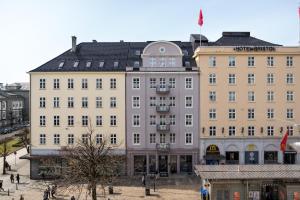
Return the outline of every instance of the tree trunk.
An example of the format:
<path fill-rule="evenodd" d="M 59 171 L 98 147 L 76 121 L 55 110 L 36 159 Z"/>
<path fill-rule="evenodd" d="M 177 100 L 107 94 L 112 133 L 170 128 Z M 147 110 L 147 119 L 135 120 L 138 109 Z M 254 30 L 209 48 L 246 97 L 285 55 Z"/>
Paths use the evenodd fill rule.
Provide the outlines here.
<path fill-rule="evenodd" d="M 6 174 L 6 162 L 7 148 L 7 141 L 5 140 L 3 144 L 3 174 Z"/>
<path fill-rule="evenodd" d="M 96 188 L 97 190 L 96 184 L 93 184 L 92 187 L 92 198 L 93 200 L 97 200 L 97 195 Z"/>
<path fill-rule="evenodd" d="M 6 174 L 6 169 L 5 166 L 6 168 L 5 164 L 6 160 L 6 156 L 4 154 L 3 159 L 3 174 Z"/>

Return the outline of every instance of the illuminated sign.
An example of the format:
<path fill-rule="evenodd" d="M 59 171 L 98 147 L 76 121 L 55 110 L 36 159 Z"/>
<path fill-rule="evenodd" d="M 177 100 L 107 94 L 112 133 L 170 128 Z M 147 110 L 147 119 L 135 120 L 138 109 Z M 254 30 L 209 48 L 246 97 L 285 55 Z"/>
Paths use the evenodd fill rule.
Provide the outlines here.
<path fill-rule="evenodd" d="M 236 46 L 238 47 L 234 47 L 233 50 L 235 51 L 242 52 L 240 51 L 252 52 L 267 51 L 276 51 L 276 48 L 272 46 L 257 46 L 253 47 L 247 46 Z"/>
<path fill-rule="evenodd" d="M 206 153 L 219 153 L 219 149 L 217 145 L 213 144 L 211 145 L 209 145 L 206 150 Z"/>

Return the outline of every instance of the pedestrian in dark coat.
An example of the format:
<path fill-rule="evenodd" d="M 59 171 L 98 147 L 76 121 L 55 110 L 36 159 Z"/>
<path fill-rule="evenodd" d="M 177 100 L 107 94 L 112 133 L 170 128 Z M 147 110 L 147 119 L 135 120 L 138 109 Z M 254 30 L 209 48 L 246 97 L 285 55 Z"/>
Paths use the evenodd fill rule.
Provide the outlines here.
<path fill-rule="evenodd" d="M 16 176 L 16 179 L 19 185 L 20 179 L 20 175 L 18 173 Z"/>
<path fill-rule="evenodd" d="M 11 183 L 14 183 L 14 175 L 12 173 L 10 176 Z"/>
<path fill-rule="evenodd" d="M 75 200 L 75 197 L 73 196 L 72 195 L 71 200 Z"/>

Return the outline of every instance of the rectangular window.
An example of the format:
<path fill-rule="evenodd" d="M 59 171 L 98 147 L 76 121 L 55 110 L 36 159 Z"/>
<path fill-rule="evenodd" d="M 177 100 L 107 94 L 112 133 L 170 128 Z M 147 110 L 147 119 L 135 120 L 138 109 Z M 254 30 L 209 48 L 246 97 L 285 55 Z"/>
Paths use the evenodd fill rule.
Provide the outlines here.
<path fill-rule="evenodd" d="M 211 67 L 215 67 L 216 65 L 216 57 L 214 56 L 210 56 L 209 59 L 209 66 Z"/>
<path fill-rule="evenodd" d="M 286 115 L 287 119 L 293 119 L 294 117 L 293 113 L 293 109 L 292 108 L 288 108 L 286 111 Z"/>
<path fill-rule="evenodd" d="M 104 67 L 104 63 L 106 62 L 102 61 L 101 61 L 99 62 L 99 66 L 100 68 Z"/>
<path fill-rule="evenodd" d="M 133 115 L 132 119 L 133 121 L 133 127 L 139 127 L 140 125 L 140 115 Z"/>
<path fill-rule="evenodd" d="M 236 131 L 236 127 L 234 126 L 229 126 L 228 132 L 229 136 L 235 136 Z"/>
<path fill-rule="evenodd" d="M 117 124 L 117 117 L 115 115 L 111 115 L 110 118 L 110 126 L 116 126 Z"/>
<path fill-rule="evenodd" d="M 193 115 L 191 114 L 186 114 L 185 117 L 185 126 L 193 126 Z"/>
<path fill-rule="evenodd" d="M 150 88 L 156 88 L 156 78 L 150 78 Z"/>
<path fill-rule="evenodd" d="M 140 108 L 140 97 L 138 96 L 133 96 L 132 99 L 132 108 Z"/>
<path fill-rule="evenodd" d="M 111 78 L 110 81 L 110 89 L 116 89 L 116 79 L 115 78 Z"/>
<path fill-rule="evenodd" d="M 229 74 L 228 77 L 228 83 L 229 85 L 233 85 L 236 84 L 236 78 L 235 74 Z"/>
<path fill-rule="evenodd" d="M 234 91 L 229 91 L 228 96 L 229 103 L 230 102 L 235 102 L 236 100 L 236 92 Z"/>
<path fill-rule="evenodd" d="M 171 144 L 175 144 L 176 142 L 175 133 L 170 133 L 170 142 Z"/>
<path fill-rule="evenodd" d="M 161 133 L 160 136 L 160 143 L 162 144 L 166 143 L 166 134 L 165 133 Z"/>
<path fill-rule="evenodd" d="M 175 78 L 169 78 L 169 84 L 170 88 L 175 88 L 176 86 Z"/>
<path fill-rule="evenodd" d="M 185 89 L 192 89 L 193 87 L 193 79 L 190 77 L 186 78 L 185 79 Z"/>
<path fill-rule="evenodd" d="M 82 108 L 88 108 L 88 97 L 82 97 Z"/>
<path fill-rule="evenodd" d="M 68 89 L 74 89 L 74 79 L 68 79 Z"/>
<path fill-rule="evenodd" d="M 294 131 L 294 127 L 292 126 L 287 126 L 288 135 L 291 136 L 293 136 Z"/>
<path fill-rule="evenodd" d="M 212 119 L 216 119 L 216 109 L 215 108 L 211 108 L 210 110 L 209 108 L 209 119 L 214 120 Z"/>
<path fill-rule="evenodd" d="M 292 73 L 288 73 L 287 75 L 286 73 L 286 83 L 289 84 L 293 84 L 294 82 L 294 77 Z"/>
<path fill-rule="evenodd" d="M 59 79 L 54 79 L 53 82 L 53 89 L 59 89 L 60 87 L 60 83 Z"/>
<path fill-rule="evenodd" d="M 274 84 L 274 74 L 272 73 L 268 73 L 267 76 L 267 84 Z"/>
<path fill-rule="evenodd" d="M 96 134 L 96 144 L 98 144 L 98 145 L 102 143 L 103 141 L 103 135 L 101 134 Z"/>
<path fill-rule="evenodd" d="M 155 144 L 156 142 L 156 134 L 154 133 L 150 133 L 150 141 L 149 139 L 150 144 Z"/>
<path fill-rule="evenodd" d="M 286 94 L 286 98 L 287 102 L 293 102 L 294 100 L 294 92 L 292 91 L 287 91 Z"/>
<path fill-rule="evenodd" d="M 40 108 L 45 108 L 46 106 L 46 98 L 44 97 L 40 97 Z"/>
<path fill-rule="evenodd" d="M 156 116 L 154 115 L 150 115 L 150 125 L 156 125 Z"/>
<path fill-rule="evenodd" d="M 87 144 L 89 139 L 88 134 L 82 134 L 82 143 L 83 143 Z"/>
<path fill-rule="evenodd" d="M 54 126 L 59 126 L 60 124 L 60 117 L 56 115 L 54 117 Z"/>
<path fill-rule="evenodd" d="M 273 102 L 274 100 L 274 92 L 272 91 L 267 91 L 267 101 L 269 102 Z"/>
<path fill-rule="evenodd" d="M 255 127 L 253 126 L 248 126 L 248 136 L 254 136 L 255 134 Z"/>
<path fill-rule="evenodd" d="M 46 89 L 46 79 L 40 79 L 40 89 Z"/>
<path fill-rule="evenodd" d="M 96 89 L 102 89 L 102 79 L 101 78 L 97 78 L 96 81 Z"/>
<path fill-rule="evenodd" d="M 116 97 L 110 97 L 110 108 L 116 108 L 117 102 L 116 101 Z"/>
<path fill-rule="evenodd" d="M 236 119 L 236 110 L 234 109 L 229 109 L 228 112 L 228 118 L 231 119 Z"/>
<path fill-rule="evenodd" d="M 156 106 L 156 97 L 150 97 L 150 105 L 151 107 Z"/>
<path fill-rule="evenodd" d="M 185 144 L 189 144 L 188 145 L 193 143 L 192 133 L 185 133 Z"/>
<path fill-rule="evenodd" d="M 267 126 L 267 135 L 269 136 L 273 136 L 274 134 L 274 127 L 272 126 Z"/>
<path fill-rule="evenodd" d="M 274 109 L 272 108 L 268 108 L 267 111 L 267 118 L 269 119 L 273 119 L 274 117 Z"/>
<path fill-rule="evenodd" d="M 68 97 L 68 108 L 73 108 L 74 106 L 74 97 Z"/>
<path fill-rule="evenodd" d="M 46 134 L 40 134 L 40 144 L 42 145 L 46 144 Z"/>
<path fill-rule="evenodd" d="M 235 56 L 229 56 L 229 67 L 234 67 L 235 65 Z"/>
<path fill-rule="evenodd" d="M 252 72 L 251 74 L 248 74 L 248 84 L 251 85 L 255 84 L 255 76 Z"/>
<path fill-rule="evenodd" d="M 68 116 L 68 126 L 74 126 L 74 116 Z"/>
<path fill-rule="evenodd" d="M 102 108 L 102 97 L 96 97 L 96 108 Z"/>
<path fill-rule="evenodd" d="M 140 78 L 132 78 L 132 89 L 140 89 Z"/>
<path fill-rule="evenodd" d="M 88 116 L 82 116 L 82 126 L 88 126 Z"/>
<path fill-rule="evenodd" d="M 255 113 L 254 108 L 249 108 L 248 111 L 248 119 L 254 119 L 255 117 Z"/>
<path fill-rule="evenodd" d="M 103 124 L 102 116 L 96 116 L 96 126 L 102 126 Z"/>
<path fill-rule="evenodd" d="M 55 108 L 59 108 L 59 97 L 54 97 L 53 100 L 53 107 Z"/>
<path fill-rule="evenodd" d="M 116 134 L 111 134 L 110 136 L 111 144 L 117 144 L 117 138 Z"/>
<path fill-rule="evenodd" d="M 119 62 L 118 61 L 114 61 L 114 66 L 115 68 L 119 66 Z"/>
<path fill-rule="evenodd" d="M 169 115 L 170 125 L 175 125 L 176 124 L 176 120 L 175 115 Z"/>
<path fill-rule="evenodd" d="M 216 136 L 216 126 L 210 126 L 209 129 L 209 135 L 212 136 Z"/>
<path fill-rule="evenodd" d="M 211 85 L 215 85 L 216 83 L 216 74 L 214 73 L 210 74 L 209 75 L 209 84 Z"/>
<path fill-rule="evenodd" d="M 60 134 L 54 134 L 54 143 L 55 145 L 59 145 L 60 143 Z"/>
<path fill-rule="evenodd" d="M 73 67 L 76 67 L 74 68 L 78 67 L 79 63 L 79 61 L 75 61 L 73 65 Z"/>
<path fill-rule="evenodd" d="M 293 57 L 291 56 L 287 56 L 286 59 L 286 64 L 288 67 L 292 67 L 293 65 Z"/>
<path fill-rule="evenodd" d="M 255 100 L 255 95 L 254 91 L 248 91 L 248 102 L 254 102 Z"/>
<path fill-rule="evenodd" d="M 248 59 L 248 65 L 249 67 L 253 67 L 255 65 L 254 58 L 253 56 L 249 56 Z"/>
<path fill-rule="evenodd" d="M 68 134 L 68 143 L 69 145 L 73 145 L 74 143 L 74 134 Z"/>
<path fill-rule="evenodd" d="M 216 100 L 216 92 L 214 91 L 209 91 L 209 99 L 211 102 L 215 102 Z"/>
<path fill-rule="evenodd" d="M 267 66 L 269 67 L 273 67 L 274 65 L 274 57 L 272 56 L 268 56 L 267 59 Z"/>
<path fill-rule="evenodd" d="M 133 133 L 133 144 L 135 145 L 139 145 L 140 143 L 140 134 L 138 133 Z"/>
<path fill-rule="evenodd" d="M 175 98 L 175 97 L 169 97 L 169 106 L 175 107 L 175 101 L 176 103 Z"/>
<path fill-rule="evenodd" d="M 83 80 L 82 78 L 82 89 L 88 89 L 88 79 L 84 78 Z"/>
<path fill-rule="evenodd" d="M 40 126 L 46 126 L 46 116 L 40 116 Z"/>
<path fill-rule="evenodd" d="M 186 96 L 185 99 L 185 107 L 188 108 L 192 108 L 193 106 L 193 97 L 191 96 Z"/>

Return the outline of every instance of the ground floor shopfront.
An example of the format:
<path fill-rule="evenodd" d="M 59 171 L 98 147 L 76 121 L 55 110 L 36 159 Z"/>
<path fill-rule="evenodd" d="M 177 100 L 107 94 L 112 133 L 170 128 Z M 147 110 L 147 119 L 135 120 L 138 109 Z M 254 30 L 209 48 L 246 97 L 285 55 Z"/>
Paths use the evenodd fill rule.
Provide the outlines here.
<path fill-rule="evenodd" d="M 288 138 L 288 142 L 287 149 L 284 153 L 280 151 L 280 146 L 281 138 L 251 138 L 235 138 L 217 139 L 212 139 L 204 138 L 200 140 L 200 163 L 209 165 L 224 164 L 275 164 L 279 163 L 290 164 L 295 164 L 300 163 L 300 154 L 297 150 L 293 149 L 291 144 L 295 143 L 300 141 L 299 137 Z"/>
<path fill-rule="evenodd" d="M 127 150 L 127 172 L 129 176 L 135 175 L 146 174 L 144 173 L 151 174 L 158 173 L 162 176 L 168 176 L 174 174 L 186 173 L 189 174 L 193 173 L 193 166 L 198 163 L 198 155 L 199 157 L 198 149 L 188 150 L 177 149 L 175 150 L 166 151 L 148 150 Z"/>

